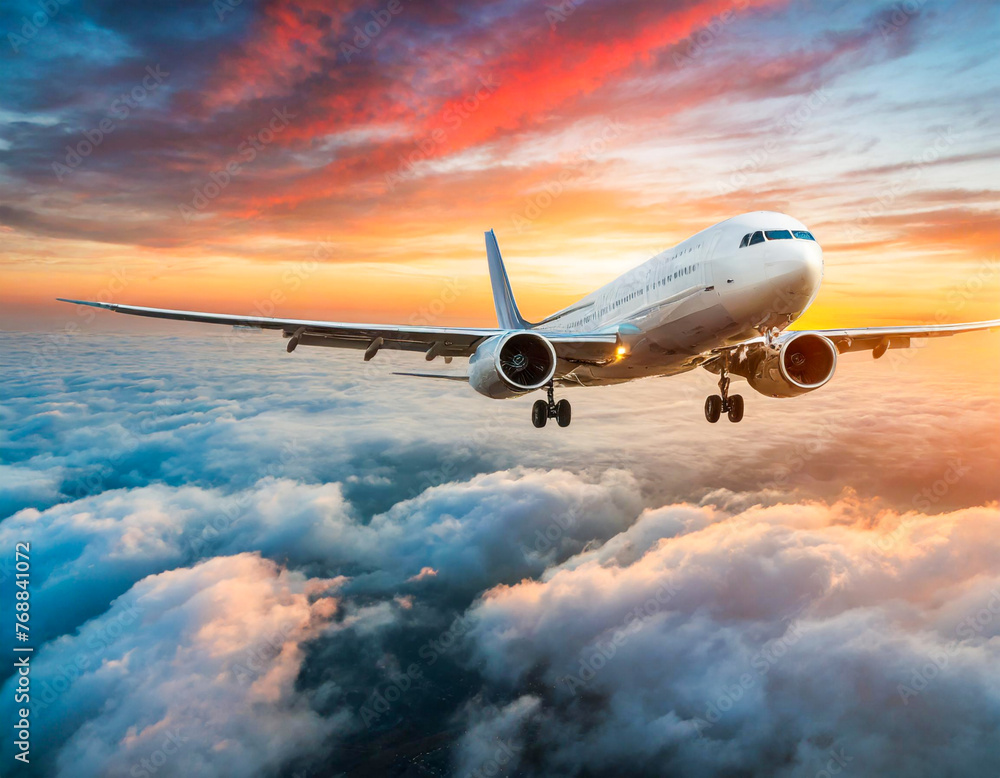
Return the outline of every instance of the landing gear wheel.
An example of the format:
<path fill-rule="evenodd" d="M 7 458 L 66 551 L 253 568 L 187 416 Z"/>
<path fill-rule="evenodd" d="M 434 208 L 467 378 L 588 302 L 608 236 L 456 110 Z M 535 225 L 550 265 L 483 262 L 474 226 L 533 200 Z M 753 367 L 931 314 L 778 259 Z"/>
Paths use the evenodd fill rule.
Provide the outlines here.
<path fill-rule="evenodd" d="M 556 404 L 554 397 L 554 382 L 550 381 L 546 387 L 547 400 L 536 400 L 532 407 L 532 423 L 537 428 L 544 427 L 549 418 L 556 419 L 559 427 L 568 427 L 571 422 L 571 406 L 568 400 L 561 400 Z"/>
<path fill-rule="evenodd" d="M 705 404 L 705 416 L 708 421 L 713 424 L 719 421 L 721 415 L 723 402 L 721 397 L 717 395 L 712 395 L 707 398 Z"/>
<path fill-rule="evenodd" d="M 734 395 L 728 398 L 728 417 L 730 422 L 737 423 L 741 421 L 744 415 L 744 398 L 740 395 Z"/>
<path fill-rule="evenodd" d="M 548 406 L 545 400 L 537 400 L 532 407 L 532 423 L 537 428 L 541 428 L 545 426 L 548 418 Z"/>
<path fill-rule="evenodd" d="M 705 417 L 711 423 L 716 423 L 724 411 L 728 416 L 729 420 L 734 423 L 741 421 L 744 415 L 744 401 L 741 395 L 728 395 L 731 381 L 729 375 L 729 350 L 723 352 L 719 371 L 720 375 L 718 383 L 720 394 L 707 397 L 705 404 Z"/>

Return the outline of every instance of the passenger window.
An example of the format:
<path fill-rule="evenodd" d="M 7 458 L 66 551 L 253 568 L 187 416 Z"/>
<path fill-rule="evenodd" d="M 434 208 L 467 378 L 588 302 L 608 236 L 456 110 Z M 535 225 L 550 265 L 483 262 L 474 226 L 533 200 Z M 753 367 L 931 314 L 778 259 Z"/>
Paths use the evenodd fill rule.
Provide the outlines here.
<path fill-rule="evenodd" d="M 815 241 L 814 236 L 810 232 L 806 231 L 793 231 L 793 233 L 796 238 Z"/>
<path fill-rule="evenodd" d="M 753 245 L 764 242 L 764 237 L 762 231 L 758 231 L 753 233 L 749 241 L 749 245 Z"/>
<path fill-rule="evenodd" d="M 768 240 L 792 239 L 791 231 L 786 230 L 773 230 L 764 232 Z"/>

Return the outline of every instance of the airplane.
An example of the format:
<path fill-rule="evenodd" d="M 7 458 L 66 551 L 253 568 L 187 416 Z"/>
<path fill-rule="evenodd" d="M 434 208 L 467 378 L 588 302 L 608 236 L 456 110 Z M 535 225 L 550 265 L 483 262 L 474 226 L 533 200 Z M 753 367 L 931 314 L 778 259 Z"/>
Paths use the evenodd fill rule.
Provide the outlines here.
<path fill-rule="evenodd" d="M 789 398 L 819 389 L 833 378 L 839 353 L 871 350 L 877 360 L 889 349 L 909 348 L 911 340 L 1000 327 L 1000 319 L 975 323 L 822 330 L 789 330 L 815 299 L 824 276 L 823 250 L 811 231 L 797 219 L 779 212 L 755 211 L 724 220 L 662 252 L 570 306 L 534 323 L 524 319 L 518 310 L 494 231 L 485 232 L 487 258 L 498 326 L 494 328 L 463 328 L 331 322 L 161 309 L 112 303 L 56 299 L 131 315 L 282 331 L 289 354 L 301 345 L 363 350 L 367 362 L 383 348 L 423 352 L 427 361 L 469 358 L 466 374 L 405 372 L 400 375 L 466 382 L 478 393 L 494 399 L 516 398 L 544 388 L 548 397 L 532 404 L 531 422 L 540 429 L 550 418 L 566 428 L 573 417 L 569 400 L 554 401 L 555 386 L 605 386 L 653 376 L 672 376 L 701 367 L 719 376 L 719 393 L 706 398 L 703 415 L 714 424 L 725 414 L 732 423 L 742 421 L 745 405 L 742 395 L 729 393 L 732 376 L 744 378 L 753 390 L 770 397 Z"/>

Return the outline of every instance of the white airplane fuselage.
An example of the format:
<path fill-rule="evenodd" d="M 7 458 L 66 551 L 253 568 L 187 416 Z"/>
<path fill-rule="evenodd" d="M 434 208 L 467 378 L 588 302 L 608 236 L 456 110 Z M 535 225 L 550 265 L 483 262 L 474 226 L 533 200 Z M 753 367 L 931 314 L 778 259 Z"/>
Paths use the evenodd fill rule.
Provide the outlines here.
<path fill-rule="evenodd" d="M 706 352 L 757 337 L 765 330 L 784 329 L 807 309 L 819 290 L 823 274 L 823 252 L 804 224 L 790 216 L 776 212 L 758 211 L 737 216 L 708 228 L 657 255 L 533 328 L 537 332 L 555 331 L 568 332 L 618 331 L 627 347 L 627 357 L 605 365 L 582 365 L 573 370 L 571 378 L 585 385 L 611 384 L 652 375 L 672 375 L 690 370 L 704 362 Z M 792 238 L 768 239 L 740 247 L 745 235 L 759 232 L 779 235 L 792 234 Z M 809 239 L 794 237 L 796 232 L 810 234 Z"/>

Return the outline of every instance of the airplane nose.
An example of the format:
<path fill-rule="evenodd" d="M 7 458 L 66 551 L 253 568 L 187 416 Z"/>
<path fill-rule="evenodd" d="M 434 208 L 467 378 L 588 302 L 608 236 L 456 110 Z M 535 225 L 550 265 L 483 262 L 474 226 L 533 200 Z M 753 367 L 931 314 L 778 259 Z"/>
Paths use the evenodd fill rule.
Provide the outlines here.
<path fill-rule="evenodd" d="M 797 240 L 787 245 L 783 245 L 767 257 L 765 268 L 770 284 L 779 296 L 787 313 L 797 315 L 804 311 L 816 296 L 822 280 L 823 270 L 822 250 L 818 243 Z"/>

